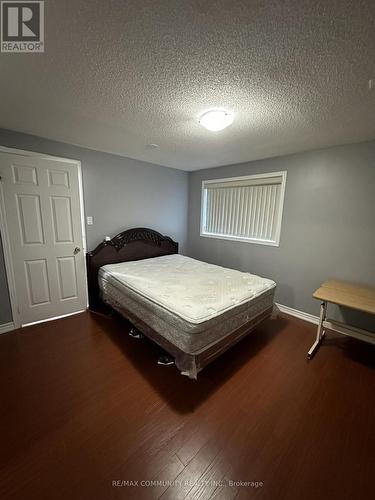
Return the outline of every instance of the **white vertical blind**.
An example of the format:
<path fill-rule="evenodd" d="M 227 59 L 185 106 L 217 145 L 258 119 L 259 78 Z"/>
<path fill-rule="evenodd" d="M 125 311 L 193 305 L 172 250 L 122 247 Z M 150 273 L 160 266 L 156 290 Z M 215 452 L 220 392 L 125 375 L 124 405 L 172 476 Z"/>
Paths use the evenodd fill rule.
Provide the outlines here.
<path fill-rule="evenodd" d="M 203 183 L 203 189 L 202 234 L 223 237 L 242 239 L 256 240 L 276 245 L 280 228 L 283 193 L 283 188 L 285 184 L 284 172 L 273 175 L 244 177 L 233 180 L 208 181 Z"/>

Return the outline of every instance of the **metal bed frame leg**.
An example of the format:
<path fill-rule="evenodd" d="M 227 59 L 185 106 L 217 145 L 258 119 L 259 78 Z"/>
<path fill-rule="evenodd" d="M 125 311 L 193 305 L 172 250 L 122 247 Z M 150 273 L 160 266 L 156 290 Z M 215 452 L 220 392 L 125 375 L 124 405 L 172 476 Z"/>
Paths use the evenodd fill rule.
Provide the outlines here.
<path fill-rule="evenodd" d="M 327 308 L 327 302 L 323 301 L 321 304 L 320 311 L 320 317 L 318 326 L 317 330 L 316 339 L 314 343 L 311 347 L 309 351 L 308 350 L 307 358 L 310 359 L 312 358 L 318 349 L 325 335 L 325 329 L 323 328 L 323 324 L 326 318 Z"/>

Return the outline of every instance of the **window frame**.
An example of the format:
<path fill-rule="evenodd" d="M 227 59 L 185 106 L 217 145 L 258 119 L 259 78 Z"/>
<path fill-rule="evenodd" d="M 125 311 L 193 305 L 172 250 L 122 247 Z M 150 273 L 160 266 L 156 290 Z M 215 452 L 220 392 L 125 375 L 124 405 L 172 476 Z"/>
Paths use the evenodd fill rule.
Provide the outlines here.
<path fill-rule="evenodd" d="M 282 223 L 284 204 L 285 192 L 287 175 L 287 171 L 274 172 L 225 178 L 202 180 L 201 191 L 200 229 L 200 237 L 244 242 L 276 247 L 280 246 L 281 229 Z M 206 192 L 206 186 L 209 184 L 253 180 L 264 179 L 274 177 L 282 177 L 277 219 L 276 224 L 276 233 L 275 240 L 263 240 L 255 238 L 249 238 L 209 233 L 204 232 L 203 229 L 205 224 Z"/>

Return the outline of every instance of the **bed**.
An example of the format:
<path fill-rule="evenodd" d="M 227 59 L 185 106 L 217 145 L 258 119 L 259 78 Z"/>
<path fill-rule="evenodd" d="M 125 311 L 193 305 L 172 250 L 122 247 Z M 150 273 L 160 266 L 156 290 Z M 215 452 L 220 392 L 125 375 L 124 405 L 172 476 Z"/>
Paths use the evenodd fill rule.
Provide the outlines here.
<path fill-rule="evenodd" d="M 271 280 L 250 274 L 209 264 L 178 254 L 178 244 L 171 239 L 147 228 L 136 228 L 123 232 L 111 239 L 106 240 L 87 256 L 90 308 L 96 310 L 103 302 L 127 318 L 140 331 L 174 357 L 176 367 L 186 376 L 197 379 L 197 374 L 209 363 L 237 342 L 272 314 L 276 284 Z"/>

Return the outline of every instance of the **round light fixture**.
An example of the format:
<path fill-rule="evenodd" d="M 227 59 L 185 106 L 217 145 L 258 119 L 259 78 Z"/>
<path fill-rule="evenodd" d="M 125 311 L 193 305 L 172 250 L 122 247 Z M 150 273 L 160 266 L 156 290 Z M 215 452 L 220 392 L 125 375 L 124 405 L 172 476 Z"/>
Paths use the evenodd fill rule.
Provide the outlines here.
<path fill-rule="evenodd" d="M 223 110 L 210 110 L 202 115 L 199 122 L 202 126 L 211 131 L 219 131 L 224 129 L 233 123 L 233 115 Z"/>

